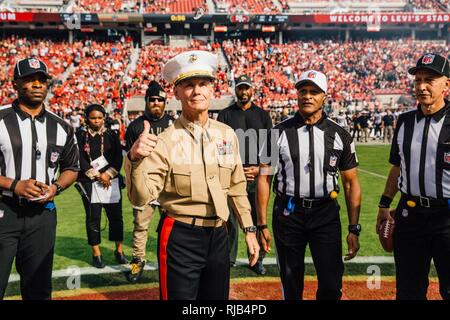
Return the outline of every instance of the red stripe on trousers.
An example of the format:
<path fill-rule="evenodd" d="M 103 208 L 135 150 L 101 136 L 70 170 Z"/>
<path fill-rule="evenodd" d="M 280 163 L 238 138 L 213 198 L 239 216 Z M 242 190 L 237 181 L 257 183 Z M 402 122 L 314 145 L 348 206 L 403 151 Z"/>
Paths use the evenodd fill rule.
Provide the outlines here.
<path fill-rule="evenodd" d="M 160 262 L 159 271 L 160 269 L 160 284 L 162 295 L 162 300 L 168 300 L 167 283 L 167 248 L 169 237 L 173 228 L 173 225 L 175 220 L 166 216 L 163 225 L 161 232 L 159 248 Z"/>

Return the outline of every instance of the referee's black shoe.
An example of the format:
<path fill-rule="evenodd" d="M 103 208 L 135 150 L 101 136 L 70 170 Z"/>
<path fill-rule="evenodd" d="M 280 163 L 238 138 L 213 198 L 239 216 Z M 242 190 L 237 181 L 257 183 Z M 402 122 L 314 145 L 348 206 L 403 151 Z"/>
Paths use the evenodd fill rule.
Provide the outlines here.
<path fill-rule="evenodd" d="M 145 260 L 141 260 L 141 259 L 137 257 L 133 257 L 131 262 L 130 265 L 130 269 L 131 269 L 126 275 L 127 280 L 131 283 L 135 283 L 139 282 L 142 276 L 146 262 Z"/>
<path fill-rule="evenodd" d="M 260 275 L 265 275 L 267 271 L 262 262 L 263 261 L 257 261 L 257 263 L 253 266 L 249 268 L 257 274 Z"/>

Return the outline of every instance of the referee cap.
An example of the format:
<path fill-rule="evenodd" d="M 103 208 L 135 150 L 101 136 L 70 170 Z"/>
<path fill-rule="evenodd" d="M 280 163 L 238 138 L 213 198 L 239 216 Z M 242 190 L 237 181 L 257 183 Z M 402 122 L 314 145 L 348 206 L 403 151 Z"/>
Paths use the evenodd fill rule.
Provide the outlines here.
<path fill-rule="evenodd" d="M 410 68 L 408 71 L 409 74 L 414 75 L 418 70 L 422 69 L 426 69 L 431 70 L 443 76 L 450 77 L 450 67 L 448 59 L 438 54 L 427 53 L 422 56 L 418 60 L 415 67 Z"/>
<path fill-rule="evenodd" d="M 38 59 L 34 58 L 24 58 L 26 59 L 19 60 L 16 64 L 14 70 L 14 80 L 20 79 L 38 73 L 42 73 L 49 79 L 51 79 L 51 77 L 48 73 L 48 69 L 45 63 L 42 61 Z"/>
<path fill-rule="evenodd" d="M 214 74 L 218 66 L 218 59 L 216 55 L 207 51 L 195 50 L 181 53 L 168 61 L 164 66 L 162 71 L 164 80 L 176 85 L 182 80 L 195 77 L 214 79 Z"/>
<path fill-rule="evenodd" d="M 298 81 L 295 85 L 296 90 L 297 89 L 303 84 L 309 82 L 314 84 L 325 93 L 326 93 L 328 88 L 326 76 L 322 73 L 318 71 L 313 70 L 309 70 L 302 73 L 299 80 Z"/>

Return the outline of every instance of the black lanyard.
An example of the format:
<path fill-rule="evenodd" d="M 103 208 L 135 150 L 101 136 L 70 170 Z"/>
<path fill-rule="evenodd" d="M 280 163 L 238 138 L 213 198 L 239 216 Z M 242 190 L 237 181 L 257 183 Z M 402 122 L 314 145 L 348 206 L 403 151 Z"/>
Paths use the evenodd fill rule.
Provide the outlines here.
<path fill-rule="evenodd" d="M 89 141 L 89 134 L 90 136 L 89 129 L 88 130 L 86 133 L 85 140 L 84 150 L 87 154 L 89 158 L 90 162 L 92 162 L 93 161 L 91 157 Z M 104 132 L 103 132 L 100 134 L 101 138 L 101 146 L 100 148 L 101 152 L 101 156 L 103 156 L 104 152 Z"/>

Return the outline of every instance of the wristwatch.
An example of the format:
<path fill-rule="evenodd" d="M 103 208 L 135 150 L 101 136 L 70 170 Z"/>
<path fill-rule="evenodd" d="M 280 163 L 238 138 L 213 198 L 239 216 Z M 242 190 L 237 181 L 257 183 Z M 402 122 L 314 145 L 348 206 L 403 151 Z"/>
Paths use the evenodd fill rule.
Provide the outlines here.
<path fill-rule="evenodd" d="M 247 227 L 243 229 L 243 231 L 246 235 L 248 232 L 252 233 L 256 233 L 257 231 L 257 227 L 255 226 L 249 226 L 251 227 Z"/>
<path fill-rule="evenodd" d="M 56 195 L 58 195 L 63 191 L 61 185 L 55 182 L 54 185 L 55 185 L 57 189 L 56 190 Z"/>
<path fill-rule="evenodd" d="M 361 225 L 359 224 L 350 224 L 348 227 L 349 234 L 350 233 L 352 233 L 356 235 L 357 236 L 359 236 L 362 229 Z"/>

